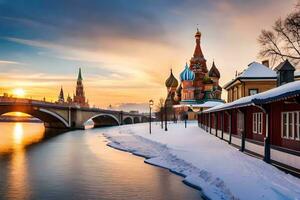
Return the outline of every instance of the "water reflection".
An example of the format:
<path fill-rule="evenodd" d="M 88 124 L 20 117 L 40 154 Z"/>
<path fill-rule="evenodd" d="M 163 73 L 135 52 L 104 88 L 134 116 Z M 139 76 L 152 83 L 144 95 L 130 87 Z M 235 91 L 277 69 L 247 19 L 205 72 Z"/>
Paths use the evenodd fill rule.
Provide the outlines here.
<path fill-rule="evenodd" d="M 45 130 L 45 129 L 42 123 L 9 123 L 4 122 L 0 123 L 0 131 L 1 129 L 0 136 L 1 140 L 0 141 L 0 154 L 7 153 L 9 153 L 19 151 L 24 151 L 24 148 L 27 146 L 40 141 L 44 138 Z M 26 133 L 23 131 L 26 130 Z"/>
<path fill-rule="evenodd" d="M 18 145 L 22 144 L 23 136 L 24 138 L 23 133 L 24 133 L 23 130 L 23 124 L 19 123 L 16 123 L 14 127 L 14 133 L 13 131 L 14 138 L 14 142 L 17 146 Z"/>
<path fill-rule="evenodd" d="M 125 199 L 140 200 L 163 200 L 167 199 L 178 200 L 187 199 L 192 200 L 201 199 L 200 193 L 188 187 L 181 183 L 181 178 L 170 173 L 166 170 L 151 166 L 143 163 L 143 159 L 138 157 L 133 156 L 128 153 L 115 150 L 106 146 L 105 138 L 101 135 L 101 129 L 69 132 L 47 140 L 49 134 L 45 132 L 42 124 L 24 123 L 6 123 L 6 126 L 0 123 L 0 130 L 6 130 L 0 132 L 0 138 L 5 138 L 4 143 L 2 139 L 0 144 L 6 144 L 6 149 L 1 146 L 0 157 L 0 200 L 35 200 L 44 199 L 49 200 L 61 199 L 96 200 L 100 199 L 115 200 Z M 25 147 L 38 142 L 40 143 L 28 148 Z"/>
<path fill-rule="evenodd" d="M 6 178 L 1 181 L 0 183 L 3 187 L 4 191 L 2 195 L 7 199 L 28 199 L 30 188 L 29 190 L 28 177 L 28 171 L 27 167 L 28 165 L 26 155 L 26 147 L 30 145 L 38 142 L 42 140 L 44 136 L 45 130 L 43 124 L 39 123 L 8 123 L 0 123 L 0 136 L 1 140 L 0 145 L 0 167 L 5 174 L 0 174 L 1 175 L 5 175 Z"/>

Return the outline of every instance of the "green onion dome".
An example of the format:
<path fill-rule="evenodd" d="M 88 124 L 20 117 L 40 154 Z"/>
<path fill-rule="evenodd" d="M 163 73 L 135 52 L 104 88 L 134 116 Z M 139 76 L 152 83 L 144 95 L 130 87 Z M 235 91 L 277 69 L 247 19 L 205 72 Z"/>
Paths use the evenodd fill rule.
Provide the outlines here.
<path fill-rule="evenodd" d="M 178 86 L 178 82 L 176 78 L 174 76 L 172 72 L 172 68 L 171 71 L 170 75 L 166 81 L 165 82 L 166 87 L 169 87 L 167 88 L 172 87 L 177 87 Z"/>

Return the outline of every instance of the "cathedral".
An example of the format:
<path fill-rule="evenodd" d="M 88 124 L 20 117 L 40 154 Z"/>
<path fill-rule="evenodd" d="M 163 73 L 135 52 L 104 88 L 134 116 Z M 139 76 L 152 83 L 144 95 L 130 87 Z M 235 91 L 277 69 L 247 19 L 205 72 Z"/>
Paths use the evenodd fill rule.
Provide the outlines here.
<path fill-rule="evenodd" d="M 63 89 L 62 86 L 58 97 L 58 101 L 55 103 L 62 104 L 71 105 L 83 107 L 89 107 L 88 99 L 87 101 L 85 95 L 82 80 L 83 82 L 83 80 L 81 72 L 81 68 L 79 68 L 79 71 L 77 79 L 76 92 L 77 93 L 73 94 L 73 99 L 71 98 L 69 94 L 68 95 L 67 100 L 65 101 Z"/>
<path fill-rule="evenodd" d="M 169 121 L 172 114 L 172 117 L 181 118 L 183 113 L 187 113 L 189 119 L 196 119 L 197 115 L 196 112 L 224 103 L 224 102 L 221 98 L 222 89 L 219 84 L 220 74 L 213 60 L 212 67 L 208 70 L 204 56 L 201 47 L 201 32 L 197 29 L 195 36 L 196 44 L 193 56 L 190 60 L 189 65 L 187 62 L 184 67 L 183 71 L 179 74 L 180 84 L 173 74 L 172 69 L 169 76 L 165 83 L 167 90 L 166 106 L 172 110 L 173 114 L 169 113 Z"/>

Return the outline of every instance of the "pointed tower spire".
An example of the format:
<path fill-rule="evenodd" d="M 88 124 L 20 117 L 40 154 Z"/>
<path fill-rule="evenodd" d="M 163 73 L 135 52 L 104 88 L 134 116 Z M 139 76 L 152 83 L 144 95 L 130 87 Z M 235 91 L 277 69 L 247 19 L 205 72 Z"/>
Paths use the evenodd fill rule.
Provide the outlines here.
<path fill-rule="evenodd" d="M 82 80 L 81 68 L 79 68 L 78 78 L 77 81 L 76 90 L 75 94 L 73 98 L 73 102 L 80 106 L 87 107 L 89 107 L 88 103 L 86 101 L 84 89 L 82 81 L 83 79 Z"/>
<path fill-rule="evenodd" d="M 61 89 L 59 94 L 58 101 L 59 103 L 63 103 L 64 101 L 64 95 L 63 88 L 61 85 Z"/>
<path fill-rule="evenodd" d="M 195 35 L 196 42 L 196 46 L 194 52 L 194 57 L 197 58 L 202 58 L 204 57 L 201 49 L 200 42 L 201 37 L 201 33 L 197 27 L 197 31 Z"/>
<path fill-rule="evenodd" d="M 82 79 L 81 68 L 79 68 L 78 79 L 78 80 L 82 80 L 80 81 L 84 80 Z"/>

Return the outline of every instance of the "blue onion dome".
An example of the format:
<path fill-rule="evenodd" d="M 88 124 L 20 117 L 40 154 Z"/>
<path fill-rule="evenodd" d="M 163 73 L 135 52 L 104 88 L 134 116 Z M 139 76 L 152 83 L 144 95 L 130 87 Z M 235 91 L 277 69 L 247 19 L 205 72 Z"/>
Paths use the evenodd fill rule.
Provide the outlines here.
<path fill-rule="evenodd" d="M 169 87 L 167 88 L 172 87 L 177 87 L 178 85 L 178 81 L 174 76 L 172 72 L 172 68 L 171 71 L 170 75 L 166 81 L 165 82 L 166 87 Z"/>
<path fill-rule="evenodd" d="M 187 63 L 186 62 L 185 69 L 181 72 L 180 77 L 181 81 L 193 81 L 195 78 L 195 73 L 189 69 L 189 67 Z"/>

